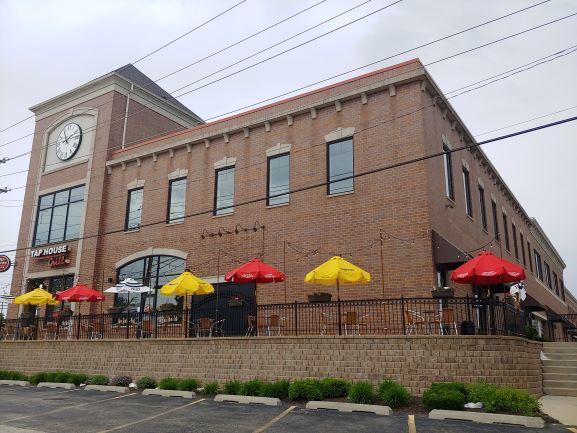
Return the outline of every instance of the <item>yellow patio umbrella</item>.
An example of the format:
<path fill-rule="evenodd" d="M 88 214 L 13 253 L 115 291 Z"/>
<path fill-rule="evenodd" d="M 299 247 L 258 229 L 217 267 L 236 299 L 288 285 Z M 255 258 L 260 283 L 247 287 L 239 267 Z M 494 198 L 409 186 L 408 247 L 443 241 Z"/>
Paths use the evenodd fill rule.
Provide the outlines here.
<path fill-rule="evenodd" d="M 370 273 L 351 263 L 339 256 L 335 256 L 330 259 L 306 274 L 305 279 L 306 283 L 328 286 L 337 286 L 338 299 L 340 300 L 340 284 L 345 285 L 362 284 L 370 282 L 371 278 Z"/>
<path fill-rule="evenodd" d="M 57 305 L 58 301 L 54 298 L 52 294 L 45 290 L 40 287 L 17 297 L 13 301 L 14 304 L 27 305 Z"/>
<path fill-rule="evenodd" d="M 214 292 L 214 288 L 211 284 L 192 274 L 190 271 L 186 270 L 185 272 L 161 287 L 160 292 L 166 296 L 177 296 L 200 295 L 209 294 Z"/>

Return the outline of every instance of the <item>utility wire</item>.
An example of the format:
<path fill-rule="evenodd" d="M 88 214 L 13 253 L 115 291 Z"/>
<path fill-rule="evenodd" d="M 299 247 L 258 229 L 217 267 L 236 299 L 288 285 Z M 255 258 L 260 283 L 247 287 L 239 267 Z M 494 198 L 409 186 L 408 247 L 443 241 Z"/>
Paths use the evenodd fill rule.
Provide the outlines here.
<path fill-rule="evenodd" d="M 365 171 L 341 178 L 335 181 L 325 181 L 289 190 L 288 193 L 283 193 L 272 196 L 266 196 L 248 200 L 233 205 L 236 208 L 264 201 L 271 198 L 283 196 L 287 194 L 295 194 L 316 189 L 340 181 L 359 178 L 421 162 L 465 150 L 469 150 L 486 144 L 495 142 L 549 128 L 577 120 L 576 116 L 557 121 L 486 140 L 481 142 L 466 145 L 423 156 L 418 157 L 387 165 Z M 228 208 L 228 205 L 220 208 L 213 208 L 206 210 L 185 215 L 181 218 L 186 219 L 204 215 L 211 215 L 216 211 Z M 87 239 L 118 233 L 123 233 L 126 229 L 122 228 L 101 233 L 98 233 L 77 238 L 76 240 Z M 141 229 L 162 224 L 166 224 L 166 218 L 158 221 L 142 224 L 138 227 Z M 22 248 L 0 251 L 1 254 L 32 249 L 34 247 L 22 247 Z"/>

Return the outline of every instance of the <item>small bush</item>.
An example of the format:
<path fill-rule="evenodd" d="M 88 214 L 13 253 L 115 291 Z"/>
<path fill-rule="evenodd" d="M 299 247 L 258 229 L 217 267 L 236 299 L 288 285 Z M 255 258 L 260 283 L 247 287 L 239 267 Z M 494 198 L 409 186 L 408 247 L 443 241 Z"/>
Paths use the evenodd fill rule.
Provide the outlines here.
<path fill-rule="evenodd" d="M 126 387 L 132 383 L 132 378 L 128 376 L 126 376 L 121 375 L 113 378 L 112 377 L 111 384 L 113 386 L 119 386 Z"/>
<path fill-rule="evenodd" d="M 456 391 L 462 394 L 466 401 L 469 397 L 469 388 L 471 387 L 461 382 L 439 382 L 431 384 L 430 389 L 435 391 L 447 389 L 451 390 Z"/>
<path fill-rule="evenodd" d="M 264 384 L 262 381 L 256 380 L 252 380 L 246 382 L 242 384 L 239 393 L 240 395 L 253 396 L 259 396 L 260 394 L 261 388 L 262 388 Z"/>
<path fill-rule="evenodd" d="M 88 376 L 86 374 L 80 373 L 70 373 L 67 381 L 68 383 L 72 383 L 76 385 L 77 386 L 84 383 L 88 380 Z"/>
<path fill-rule="evenodd" d="M 422 399 L 423 404 L 427 410 L 439 409 L 454 410 L 462 410 L 465 403 L 465 398 L 463 394 L 457 390 L 446 387 L 442 387 L 434 389 L 431 387 L 424 392 Z"/>
<path fill-rule="evenodd" d="M 503 412 L 528 416 L 534 415 L 539 409 L 539 404 L 538 400 L 526 391 L 515 389 L 508 387 L 500 387 L 482 382 L 478 382 L 469 387 L 470 396 L 469 400 L 475 402 L 482 402 L 484 409 L 488 412 Z"/>
<path fill-rule="evenodd" d="M 28 378 L 25 374 L 13 371 L 0 371 L 0 380 L 28 380 Z"/>
<path fill-rule="evenodd" d="M 469 394 L 467 400 L 471 402 L 482 402 L 485 407 L 485 402 L 494 399 L 494 394 L 497 388 L 495 385 L 492 385 L 485 382 L 476 382 L 468 386 Z"/>
<path fill-rule="evenodd" d="M 175 378 L 170 377 L 166 377 L 166 378 L 161 379 L 158 385 L 160 389 L 165 390 L 177 390 L 179 385 L 179 380 Z"/>
<path fill-rule="evenodd" d="M 282 380 L 271 383 L 267 383 L 262 385 L 260 392 L 260 396 L 267 397 L 278 398 L 280 399 L 287 398 L 289 390 L 290 384 L 289 380 Z"/>
<path fill-rule="evenodd" d="M 371 404 L 374 400 L 374 390 L 372 385 L 368 382 L 364 381 L 360 381 L 352 384 L 349 389 L 347 398 L 350 402 L 354 403 L 363 404 Z"/>
<path fill-rule="evenodd" d="M 302 380 L 298 380 L 291 382 L 289 388 L 288 393 L 288 397 L 293 400 L 322 400 L 323 396 L 320 383 L 318 380 L 312 379 L 306 379 Z"/>
<path fill-rule="evenodd" d="M 108 385 L 109 381 L 108 377 L 104 375 L 95 375 L 90 377 L 89 376 L 88 382 L 89 384 L 94 385 Z"/>
<path fill-rule="evenodd" d="M 325 378 L 320 381 L 321 391 L 324 398 L 339 398 L 347 396 L 350 385 L 348 381 L 338 378 Z"/>
<path fill-rule="evenodd" d="M 45 372 L 44 375 L 44 380 L 42 380 L 46 382 L 61 383 L 68 383 L 71 375 L 72 375 L 72 373 L 63 371 L 57 371 L 53 372 Z"/>
<path fill-rule="evenodd" d="M 232 395 L 239 395 L 241 388 L 242 385 L 240 381 L 228 381 L 224 386 L 223 390 L 225 394 Z"/>
<path fill-rule="evenodd" d="M 150 377 L 145 376 L 141 378 L 137 381 L 137 385 L 138 389 L 153 389 L 157 387 L 157 383 L 156 380 Z"/>
<path fill-rule="evenodd" d="M 209 396 L 213 396 L 219 393 L 219 384 L 216 382 L 212 382 L 210 383 L 205 384 L 202 391 L 203 395 Z"/>
<path fill-rule="evenodd" d="M 387 405 L 392 408 L 396 408 L 406 406 L 411 402 L 411 396 L 407 389 L 400 384 L 391 380 L 386 380 L 380 384 L 378 393 L 381 401 Z"/>
<path fill-rule="evenodd" d="M 46 380 L 46 373 L 44 372 L 33 373 L 29 378 L 29 380 L 31 384 L 36 385 L 41 382 L 45 382 Z"/>
<path fill-rule="evenodd" d="M 199 386 L 199 381 L 193 378 L 191 378 L 181 379 L 178 385 L 178 390 L 185 391 L 192 391 L 192 392 L 196 391 Z"/>

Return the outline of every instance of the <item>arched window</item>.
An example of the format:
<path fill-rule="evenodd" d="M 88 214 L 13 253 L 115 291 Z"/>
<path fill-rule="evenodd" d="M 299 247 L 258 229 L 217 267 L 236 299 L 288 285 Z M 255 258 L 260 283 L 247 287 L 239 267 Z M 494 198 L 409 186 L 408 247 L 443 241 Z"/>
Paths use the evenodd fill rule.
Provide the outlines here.
<path fill-rule="evenodd" d="M 149 256 L 138 259 L 123 266 L 117 270 L 117 281 L 121 281 L 127 278 L 132 278 L 152 288 L 152 291 L 148 294 L 118 294 L 115 300 L 115 305 L 125 305 L 129 303 L 132 309 L 141 310 L 147 306 L 153 310 L 158 309 L 161 305 L 165 308 L 182 308 L 182 299 L 173 297 L 167 297 L 160 294 L 159 289 L 165 284 L 182 273 L 185 269 L 185 260 L 177 257 L 159 255 L 161 256 Z"/>

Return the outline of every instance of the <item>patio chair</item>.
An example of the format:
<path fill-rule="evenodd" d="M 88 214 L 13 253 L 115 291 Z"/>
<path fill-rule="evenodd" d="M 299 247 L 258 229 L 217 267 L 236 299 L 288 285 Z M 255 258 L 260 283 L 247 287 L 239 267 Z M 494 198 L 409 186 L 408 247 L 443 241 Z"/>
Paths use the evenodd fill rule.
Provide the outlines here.
<path fill-rule="evenodd" d="M 47 322 L 41 331 L 42 338 L 45 340 L 53 340 L 57 339 L 58 330 L 58 326 L 57 322 Z"/>
<path fill-rule="evenodd" d="M 17 327 L 15 324 L 11 323 L 5 323 L 3 327 L 0 332 L 1 332 L 1 337 L 0 339 L 7 340 L 16 340 L 17 336 Z"/>
<path fill-rule="evenodd" d="M 247 316 L 247 330 L 245 334 L 245 336 L 252 336 L 255 334 L 256 328 L 256 317 L 251 315 Z"/>
<path fill-rule="evenodd" d="M 104 335 L 104 327 L 102 322 L 101 321 L 97 321 L 93 323 L 92 323 L 90 327 L 90 338 L 91 340 L 102 339 Z"/>
<path fill-rule="evenodd" d="M 273 314 L 267 318 L 265 326 L 268 337 L 274 334 L 278 335 L 282 335 L 282 328 L 285 326 L 281 323 L 285 319 L 276 314 Z"/>
<path fill-rule="evenodd" d="M 418 325 L 424 325 L 428 322 L 421 315 L 414 311 L 410 310 L 404 310 L 405 325 L 406 333 L 410 336 L 414 330 L 415 334 L 418 329 Z"/>
<path fill-rule="evenodd" d="M 223 328 L 225 320 L 224 318 L 217 321 L 212 322 L 211 329 L 211 336 L 218 336 L 223 337 L 224 335 Z"/>
<path fill-rule="evenodd" d="M 141 322 L 140 337 L 141 338 L 150 338 L 152 337 L 154 332 L 154 328 L 151 320 L 150 319 L 146 319 Z"/>
<path fill-rule="evenodd" d="M 458 335 L 458 329 L 457 324 L 454 317 L 454 310 L 449 308 L 442 310 L 438 320 L 434 322 L 439 325 L 440 334 L 443 335 L 445 334 L 445 329 L 447 329 L 449 335 L 451 332 L 451 328 L 455 330 L 455 335 Z"/>
<path fill-rule="evenodd" d="M 360 335 L 361 326 L 363 326 L 362 321 L 365 318 L 369 315 L 363 315 L 360 319 L 357 311 L 349 311 L 345 313 L 344 321 L 344 325 L 345 335 Z"/>
<path fill-rule="evenodd" d="M 320 335 L 325 335 L 329 326 L 331 317 L 329 314 L 325 313 L 321 313 L 320 320 Z"/>
<path fill-rule="evenodd" d="M 29 325 L 31 326 L 27 326 L 20 329 L 20 333 L 19 334 L 21 339 L 26 340 L 34 340 L 36 336 L 36 330 L 34 325 Z"/>
<path fill-rule="evenodd" d="M 198 337 L 205 336 L 212 337 L 212 319 L 208 318 L 199 318 L 196 322 L 196 337 Z"/>

